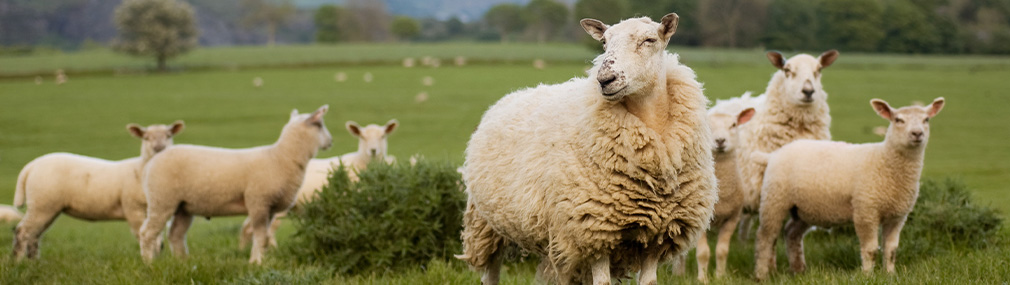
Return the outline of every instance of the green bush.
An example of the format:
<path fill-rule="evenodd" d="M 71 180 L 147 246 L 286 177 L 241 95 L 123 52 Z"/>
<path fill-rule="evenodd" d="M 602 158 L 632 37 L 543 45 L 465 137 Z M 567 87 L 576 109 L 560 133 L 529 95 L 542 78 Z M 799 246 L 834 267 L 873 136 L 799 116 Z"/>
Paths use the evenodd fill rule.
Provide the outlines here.
<path fill-rule="evenodd" d="M 382 273 L 410 267 L 420 267 L 434 259 L 448 260 L 461 249 L 460 236 L 465 199 L 460 175 L 454 166 L 446 162 L 428 162 L 423 160 L 412 166 L 374 163 L 359 174 L 360 181 L 352 184 L 342 168 L 332 173 L 329 185 L 321 190 L 318 198 L 304 205 L 293 215 L 298 229 L 288 249 L 300 262 L 314 263 L 326 266 L 341 274 Z"/>

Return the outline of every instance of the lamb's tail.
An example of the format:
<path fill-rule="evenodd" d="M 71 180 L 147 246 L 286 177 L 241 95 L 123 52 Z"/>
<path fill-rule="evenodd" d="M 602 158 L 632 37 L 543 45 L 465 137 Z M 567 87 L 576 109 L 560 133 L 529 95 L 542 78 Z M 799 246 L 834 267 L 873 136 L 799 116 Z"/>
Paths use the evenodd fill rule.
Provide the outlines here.
<path fill-rule="evenodd" d="M 763 166 L 767 166 L 770 155 L 769 153 L 757 151 L 751 152 L 750 159 L 753 161 Z"/>
<path fill-rule="evenodd" d="M 32 165 L 30 162 L 19 174 L 16 185 L 16 188 L 14 200 L 14 206 L 19 208 L 24 206 L 26 198 L 26 182 L 29 175 L 32 169 Z"/>

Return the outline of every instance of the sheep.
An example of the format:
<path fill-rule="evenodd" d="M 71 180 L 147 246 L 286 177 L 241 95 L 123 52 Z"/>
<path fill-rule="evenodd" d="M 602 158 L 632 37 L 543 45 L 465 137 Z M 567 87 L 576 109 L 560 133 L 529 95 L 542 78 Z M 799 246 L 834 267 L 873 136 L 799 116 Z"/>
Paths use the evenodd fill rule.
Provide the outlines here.
<path fill-rule="evenodd" d="M 785 218 L 790 217 L 784 228 L 787 254 L 792 271 L 799 273 L 805 270 L 802 238 L 811 226 L 825 227 L 853 223 L 860 242 L 863 273 L 872 272 L 878 251 L 878 230 L 882 229 L 884 240 L 884 260 L 886 272 L 893 273 L 900 232 L 917 199 L 926 145 L 929 137 L 929 120 L 942 110 L 945 101 L 941 96 L 925 107 L 909 106 L 894 110 L 884 100 L 872 99 L 871 104 L 877 114 L 890 122 L 884 141 L 877 143 L 855 144 L 831 141 L 799 140 L 785 146 L 767 156 L 767 167 L 761 194 L 760 221 L 756 250 L 755 277 L 760 280 L 767 278 L 773 257 L 775 244 Z"/>
<path fill-rule="evenodd" d="M 381 161 L 391 164 L 395 162 L 395 157 L 387 154 L 388 148 L 387 137 L 397 128 L 399 123 L 396 119 L 392 119 L 383 126 L 372 124 L 362 128 L 355 121 L 348 121 L 345 125 L 351 134 L 359 139 L 359 146 L 357 151 L 340 156 L 322 159 L 311 159 L 306 168 L 304 180 L 297 192 L 296 207 L 312 200 L 318 191 L 327 185 L 329 175 L 338 165 L 344 165 L 351 181 L 358 181 L 357 172 L 364 170 L 371 161 Z M 247 218 L 243 224 L 240 238 L 239 247 L 244 248 L 252 236 L 253 230 L 251 223 L 251 219 Z M 281 223 L 279 218 L 287 216 L 287 211 L 277 214 L 268 232 L 268 242 L 272 247 L 277 245 L 274 234 Z"/>
<path fill-rule="evenodd" d="M 14 207 L 7 205 L 0 205 L 0 222 L 5 223 L 10 223 L 20 221 L 23 215 Z"/>
<path fill-rule="evenodd" d="M 319 150 L 328 148 L 333 140 L 323 121 L 323 116 L 329 108 L 325 105 L 310 114 L 300 114 L 294 109 L 276 144 L 245 149 L 229 149 L 191 145 L 178 145 L 164 151 L 149 162 L 143 176 L 143 185 L 148 201 L 148 214 L 141 227 L 140 244 L 141 256 L 145 262 L 151 262 L 159 250 L 154 241 L 164 228 L 167 221 L 172 217 L 172 225 L 169 234 L 170 245 L 176 258 L 185 258 L 188 253 L 185 237 L 194 215 L 209 217 L 248 214 L 253 228 L 253 243 L 249 262 L 255 264 L 260 264 L 268 247 L 267 229 L 276 213 L 286 211 L 294 204 L 298 190 L 304 179 L 306 166 Z"/>
<path fill-rule="evenodd" d="M 741 187 L 734 151 L 738 143 L 737 131 L 739 126 L 749 121 L 755 113 L 753 106 L 761 99 L 749 97 L 751 93 L 747 92 L 743 96 L 726 100 L 719 100 L 716 105 L 708 111 L 708 121 L 713 133 L 715 145 L 713 152 L 715 163 L 715 172 L 718 180 L 719 194 L 719 199 L 715 206 L 714 219 L 711 225 L 719 225 L 719 231 L 716 249 L 716 278 L 724 275 L 727 256 L 732 235 L 742 214 L 744 196 Z M 710 250 L 706 235 L 702 234 L 698 240 L 696 252 L 698 268 L 698 279 L 703 282 L 707 282 L 707 273 L 710 254 Z M 680 255 L 676 261 L 675 273 L 683 273 L 685 265 L 685 255 Z"/>
<path fill-rule="evenodd" d="M 135 124 L 127 124 L 127 129 L 133 136 L 142 139 L 140 156 L 118 161 L 111 161 L 68 153 L 51 153 L 35 159 L 27 164 L 21 171 L 17 179 L 14 206 L 19 207 L 26 206 L 24 218 L 16 227 L 12 253 L 18 259 L 38 257 L 39 238 L 62 212 L 73 217 L 90 221 L 126 219 L 134 236 L 138 236 L 140 227 L 145 217 L 146 199 L 141 184 L 142 169 L 149 160 L 173 144 L 173 137 L 184 129 L 183 121 L 177 121 L 170 126 L 154 125 L 143 128 Z"/>
<path fill-rule="evenodd" d="M 778 70 L 773 75 L 764 94 L 765 99 L 756 109 L 756 113 L 750 122 L 739 129 L 739 149 L 736 154 L 745 196 L 744 214 L 740 235 L 741 239 L 750 236 L 751 214 L 757 211 L 759 205 L 758 199 L 765 166 L 751 160 L 751 153 L 758 152 L 769 153 L 790 142 L 799 139 L 831 140 L 830 125 L 831 119 L 826 99 L 828 95 L 821 84 L 821 72 L 835 61 L 839 54 L 836 50 L 828 50 L 816 58 L 806 54 L 799 54 L 785 60 L 782 54 L 771 50 L 765 55 Z"/>
<path fill-rule="evenodd" d="M 639 272 L 639 284 L 656 284 L 656 272 L 659 262 L 689 249 L 697 238 L 708 229 L 717 195 L 711 150 L 711 134 L 705 118 L 706 99 L 692 69 L 679 63 L 678 56 L 664 51 L 680 17 L 670 12 L 658 24 L 645 17 L 625 20 L 611 27 L 595 19 L 583 19 L 580 24 L 595 39 L 604 43 L 605 53 L 597 57 L 588 78 L 575 78 L 558 85 L 542 85 L 508 94 L 488 109 L 467 145 L 463 173 L 468 199 L 464 215 L 463 254 L 456 256 L 482 275 L 483 284 L 498 283 L 502 250 L 510 244 L 543 256 L 537 275 L 556 283 L 580 283 L 609 284 L 612 275 L 623 278 L 631 272 Z"/>

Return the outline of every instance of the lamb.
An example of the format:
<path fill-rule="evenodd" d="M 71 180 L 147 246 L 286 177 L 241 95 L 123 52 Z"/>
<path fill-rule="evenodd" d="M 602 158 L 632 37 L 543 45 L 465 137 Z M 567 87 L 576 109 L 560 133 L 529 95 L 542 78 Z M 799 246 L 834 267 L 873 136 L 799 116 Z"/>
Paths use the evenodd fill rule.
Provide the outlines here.
<path fill-rule="evenodd" d="M 731 238 L 742 214 L 744 196 L 741 187 L 741 183 L 734 153 L 738 142 L 737 130 L 739 126 L 749 121 L 755 113 L 754 107 L 761 98 L 750 98 L 750 92 L 746 92 L 743 96 L 726 100 L 719 100 L 716 105 L 708 111 L 708 121 L 713 133 L 716 148 L 712 149 L 715 162 L 715 172 L 718 180 L 719 194 L 719 199 L 715 206 L 714 219 L 711 225 L 718 225 L 719 231 L 718 240 L 716 248 L 716 278 L 725 275 L 725 267 Z M 698 279 L 703 282 L 707 282 L 707 275 L 710 253 L 710 249 L 705 233 L 698 238 L 696 254 L 698 266 Z M 686 264 L 684 255 L 680 255 L 675 265 L 676 273 L 682 273 Z"/>
<path fill-rule="evenodd" d="M 62 212 L 77 218 L 92 221 L 126 219 L 134 236 L 138 236 L 140 227 L 145 217 L 147 203 L 141 184 L 141 175 L 144 165 L 157 154 L 173 144 L 173 137 L 183 130 L 184 124 L 181 120 L 169 125 L 153 125 L 143 128 L 135 124 L 127 124 L 127 130 L 134 136 L 142 139 L 141 156 L 118 161 L 111 161 L 68 153 L 51 153 L 35 159 L 23 168 L 18 177 L 14 202 L 15 207 L 27 206 L 24 217 L 15 229 L 13 255 L 18 259 L 38 257 L 39 238 Z"/>
<path fill-rule="evenodd" d="M 595 59 L 588 78 L 575 78 L 558 85 L 542 85 L 508 94 L 488 109 L 467 145 L 463 172 L 468 198 L 464 215 L 463 254 L 458 256 L 481 274 L 484 285 L 498 283 L 502 250 L 510 244 L 543 256 L 537 275 L 556 283 L 580 283 L 609 284 L 612 275 L 624 277 L 637 271 L 639 284 L 656 284 L 656 270 L 660 261 L 688 250 L 699 236 L 708 229 L 717 197 L 716 180 L 713 167 L 711 133 L 705 119 L 706 99 L 692 69 L 679 63 L 678 56 L 664 51 L 676 29 L 679 17 L 671 12 L 656 23 L 645 17 L 625 20 L 611 27 L 595 19 L 583 19 L 580 24 L 595 39 L 603 42 L 606 52 Z"/>
<path fill-rule="evenodd" d="M 154 241 L 164 228 L 167 221 L 173 219 L 169 235 L 170 244 L 176 258 L 185 258 L 188 252 L 184 238 L 195 214 L 207 217 L 248 214 L 253 228 L 253 244 L 249 263 L 260 264 L 268 247 L 267 229 L 276 213 L 286 211 L 294 204 L 298 190 L 304 179 L 306 166 L 321 148 L 328 148 L 333 140 L 323 122 L 323 116 L 329 108 L 325 105 L 311 114 L 300 114 L 294 109 L 276 144 L 245 149 L 229 149 L 190 145 L 178 145 L 161 153 L 148 163 L 143 176 L 143 185 L 148 201 L 148 214 L 141 228 L 140 243 L 141 255 L 145 262 L 151 262 L 160 250 Z"/>
<path fill-rule="evenodd" d="M 803 238 L 810 226 L 833 226 L 852 222 L 861 245 L 862 271 L 867 274 L 872 272 L 878 249 L 878 231 L 881 225 L 884 238 L 884 262 L 887 273 L 893 273 L 900 232 L 917 199 L 925 150 L 930 130 L 928 121 L 944 107 L 944 100 L 941 96 L 925 107 L 911 106 L 893 110 L 884 100 L 874 99 L 870 103 L 879 116 L 891 121 L 884 141 L 879 143 L 856 144 L 828 141 L 799 140 L 789 144 L 770 154 L 761 195 L 760 220 L 756 250 L 755 276 L 758 280 L 767 278 L 774 254 L 774 245 L 782 227 L 782 222 L 786 217 L 790 218 L 785 227 L 785 237 L 788 259 L 793 272 L 803 272 L 806 268 L 803 251 Z"/>
<path fill-rule="evenodd" d="M 15 207 L 7 205 L 0 205 L 0 223 L 9 223 L 21 221 L 22 215 Z"/>
<path fill-rule="evenodd" d="M 388 155 L 388 148 L 387 137 L 397 128 L 399 123 L 396 119 L 392 119 L 383 126 L 372 124 L 362 128 L 355 121 L 348 121 L 345 126 L 351 134 L 359 139 L 358 150 L 341 156 L 322 159 L 311 159 L 307 166 L 304 180 L 298 191 L 295 207 L 311 201 L 319 190 L 327 185 L 329 175 L 337 165 L 344 165 L 351 181 L 358 181 L 357 172 L 365 169 L 371 161 L 381 161 L 391 164 L 395 162 L 395 157 Z M 251 219 L 246 219 L 242 227 L 239 244 L 239 248 L 245 248 L 252 236 Z M 280 225 L 280 218 L 286 216 L 287 212 L 282 212 L 275 216 L 268 233 L 268 242 L 272 247 L 277 245 L 274 233 Z"/>
<path fill-rule="evenodd" d="M 750 159 L 753 152 L 769 153 L 794 140 L 801 139 L 831 140 L 830 125 L 831 119 L 826 99 L 828 95 L 821 84 L 821 72 L 835 61 L 839 54 L 836 50 L 828 50 L 816 58 L 806 54 L 798 54 L 787 60 L 780 53 L 773 51 L 767 52 L 767 57 L 778 70 L 773 74 L 766 90 L 764 102 L 758 106 L 751 122 L 741 127 L 739 131 L 740 146 L 736 154 L 745 196 L 745 215 L 741 234 L 741 238 L 748 236 L 750 227 L 750 214 L 757 211 L 759 204 L 758 200 L 765 166 Z"/>

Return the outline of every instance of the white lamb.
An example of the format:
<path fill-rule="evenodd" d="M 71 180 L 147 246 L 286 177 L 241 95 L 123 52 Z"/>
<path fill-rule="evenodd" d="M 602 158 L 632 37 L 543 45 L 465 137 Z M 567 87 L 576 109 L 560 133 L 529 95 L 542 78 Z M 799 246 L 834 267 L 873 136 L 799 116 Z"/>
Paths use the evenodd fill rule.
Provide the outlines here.
<path fill-rule="evenodd" d="M 398 122 L 395 118 L 383 126 L 372 124 L 362 128 L 355 121 L 347 121 L 346 126 L 350 134 L 358 138 L 359 142 L 358 150 L 341 156 L 321 159 L 311 159 L 306 168 L 305 178 L 298 192 L 295 207 L 311 201 L 319 190 L 327 185 L 329 175 L 342 161 L 351 181 L 358 181 L 357 172 L 364 170 L 371 161 L 382 161 L 390 164 L 395 163 L 395 157 L 388 155 L 388 145 L 387 138 L 398 126 Z M 245 248 L 252 236 L 251 220 L 247 218 L 243 224 L 240 237 L 239 248 Z M 268 232 L 268 243 L 272 246 L 276 246 L 275 232 L 282 222 L 278 219 L 287 215 L 286 211 L 276 215 Z"/>
<path fill-rule="evenodd" d="M 887 273 L 893 273 L 900 231 L 917 198 L 925 150 L 930 130 L 928 121 L 944 107 L 944 100 L 941 96 L 925 107 L 912 106 L 894 109 L 878 98 L 870 101 L 877 114 L 891 122 L 884 141 L 879 143 L 855 144 L 827 141 L 801 140 L 789 144 L 772 153 L 767 159 L 768 163 L 761 195 L 760 228 L 758 232 L 755 274 L 758 280 L 767 278 L 770 266 L 774 269 L 774 244 L 782 228 L 782 221 L 788 217 L 789 221 L 785 227 L 785 240 L 790 265 L 794 272 L 803 272 L 805 268 L 802 239 L 810 226 L 834 226 L 853 222 L 861 245 L 862 268 L 864 273 L 871 273 L 879 247 L 877 234 L 881 227 L 884 238 L 884 261 Z"/>
<path fill-rule="evenodd" d="M 717 195 L 711 150 L 713 140 L 705 118 L 706 100 L 692 70 L 678 62 L 678 57 L 664 51 L 677 26 L 678 16 L 671 12 L 658 24 L 645 17 L 625 20 L 611 27 L 595 19 L 582 19 L 582 27 L 596 39 L 604 43 L 605 53 L 596 58 L 587 78 L 575 78 L 561 84 L 540 86 L 511 93 L 502 98 L 486 112 L 468 144 L 463 172 L 468 199 L 464 215 L 463 254 L 458 257 L 483 274 L 483 284 L 498 283 L 502 249 L 507 245 L 515 244 L 542 257 L 538 276 L 557 283 L 610 284 L 611 276 L 622 277 L 637 271 L 639 284 L 656 284 L 656 270 L 660 261 L 690 249 L 699 235 L 708 229 Z"/>
<path fill-rule="evenodd" d="M 140 242 L 141 254 L 145 262 L 150 262 L 157 255 L 159 248 L 155 241 L 169 219 L 173 219 L 169 237 L 174 256 L 184 258 L 188 253 L 185 242 L 185 236 L 194 215 L 209 217 L 247 214 L 252 221 L 253 239 L 250 262 L 259 265 L 268 246 L 267 229 L 276 213 L 286 211 L 294 204 L 298 190 L 304 179 L 306 165 L 316 154 L 320 148 L 328 148 L 333 141 L 322 119 L 329 107 L 324 105 L 312 114 L 298 114 L 297 110 L 293 111 L 278 140 L 272 145 L 243 149 L 229 149 L 190 145 L 178 145 L 161 153 L 149 162 L 144 173 L 143 185 L 148 201 L 148 215 L 141 229 Z"/>
<path fill-rule="evenodd" d="M 738 142 L 738 126 L 742 125 L 751 119 L 755 112 L 754 108 L 763 98 L 750 98 L 751 93 L 747 92 L 743 96 L 725 100 L 719 100 L 708 112 L 708 120 L 714 138 L 715 146 L 712 150 L 715 162 L 715 173 L 718 180 L 719 199 L 715 206 L 714 219 L 711 225 L 719 229 L 716 250 L 716 278 L 724 275 L 731 237 L 741 217 L 744 201 L 744 196 L 734 153 Z M 710 254 L 710 248 L 705 234 L 698 239 L 696 253 L 698 268 L 698 279 L 703 282 L 707 282 L 707 276 Z M 686 265 L 685 260 L 686 255 L 680 255 L 676 261 L 675 267 L 675 273 L 683 273 Z"/>
<path fill-rule="evenodd" d="M 0 205 L 0 223 L 11 223 L 20 221 L 23 215 L 15 207 L 7 205 Z"/>
<path fill-rule="evenodd" d="M 786 61 L 780 53 L 773 51 L 767 52 L 767 57 L 778 70 L 773 75 L 764 94 L 764 102 L 758 106 L 751 122 L 741 127 L 739 131 L 740 146 L 736 154 L 745 196 L 745 215 L 741 234 L 741 238 L 748 236 L 750 227 L 749 214 L 757 211 L 759 204 L 758 200 L 765 165 L 753 161 L 750 156 L 754 152 L 769 153 L 792 141 L 800 139 L 831 140 L 830 125 L 831 119 L 827 102 L 827 95 L 821 83 L 821 72 L 838 58 L 838 51 L 830 50 L 823 53 L 818 58 L 805 54 L 798 54 Z"/>
<path fill-rule="evenodd" d="M 14 201 L 16 207 L 27 206 L 24 217 L 15 230 L 13 254 L 17 259 L 38 257 L 39 238 L 61 212 L 80 219 L 92 221 L 126 219 L 134 236 L 138 236 L 140 227 L 146 215 L 146 199 L 141 184 L 141 175 L 144 165 L 157 154 L 173 144 L 173 137 L 184 129 L 183 121 L 177 121 L 170 126 L 154 125 L 143 128 L 135 124 L 127 124 L 128 131 L 134 136 L 142 139 L 141 156 L 118 161 L 112 161 L 67 153 L 51 153 L 35 159 L 27 164 L 19 174 Z"/>

